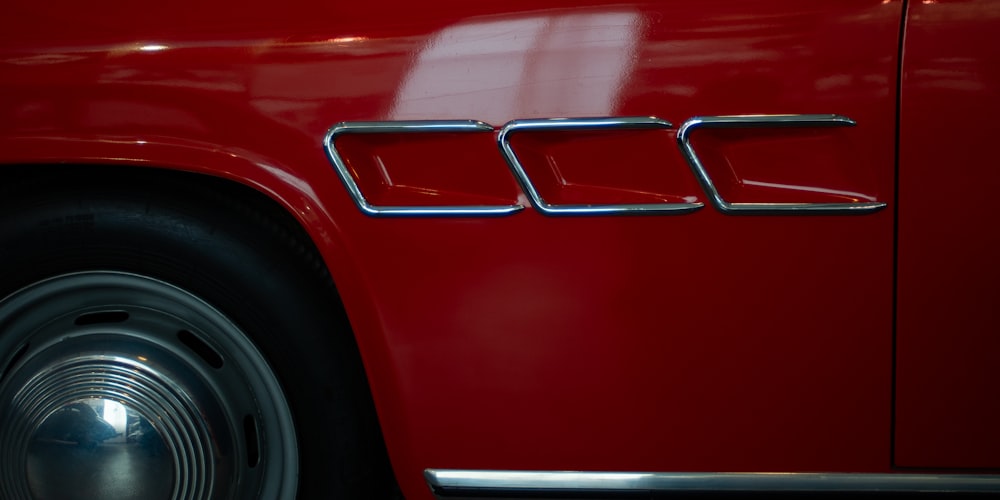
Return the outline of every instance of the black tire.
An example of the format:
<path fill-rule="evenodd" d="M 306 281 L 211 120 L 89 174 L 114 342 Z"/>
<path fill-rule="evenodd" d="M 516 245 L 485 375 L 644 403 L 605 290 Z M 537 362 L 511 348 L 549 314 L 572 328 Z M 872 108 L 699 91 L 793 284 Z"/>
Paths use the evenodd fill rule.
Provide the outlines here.
<path fill-rule="evenodd" d="M 184 491 L 176 498 L 287 498 L 297 492 L 298 498 L 386 498 L 395 490 L 360 358 L 334 288 L 317 253 L 299 227 L 287 215 L 260 209 L 246 190 L 215 179 L 185 174 L 66 168 L 46 176 L 6 183 L 0 195 L 0 298 L 0 347 L 0 483 L 9 486 L 0 496 L 39 495 L 32 475 L 59 474 L 39 469 L 27 472 L 29 437 L 51 412 L 87 397 L 131 402 L 133 413 L 169 413 L 193 425 L 155 422 L 157 415 L 140 415 L 139 422 L 153 423 L 164 445 L 176 464 L 200 460 L 178 436 L 203 434 L 204 461 L 214 462 L 210 472 L 173 470 L 174 488 Z M 125 359 L 145 359 L 150 352 L 149 372 L 162 379 L 140 390 L 108 385 L 98 392 L 68 389 L 76 379 L 67 374 L 39 390 L 38 373 L 54 372 L 83 359 L 107 381 L 114 373 L 146 370 L 144 366 L 113 364 Z M 138 403 L 147 392 L 171 395 L 179 389 L 178 401 L 193 401 L 189 408 L 155 407 Z M 50 391 L 50 397 L 29 416 L 23 394 L 29 385 L 32 393 Z"/>

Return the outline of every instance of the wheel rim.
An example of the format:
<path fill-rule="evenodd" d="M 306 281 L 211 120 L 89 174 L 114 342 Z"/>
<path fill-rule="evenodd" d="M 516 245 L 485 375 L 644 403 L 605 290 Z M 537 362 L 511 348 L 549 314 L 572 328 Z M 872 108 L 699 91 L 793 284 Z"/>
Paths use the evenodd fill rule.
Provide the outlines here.
<path fill-rule="evenodd" d="M 189 292 L 153 278 L 120 272 L 96 271 L 59 276 L 33 284 L 0 301 L 0 447 L 0 498 L 154 498 L 177 499 L 214 498 L 294 498 L 298 466 L 295 433 L 290 410 L 271 368 L 243 331 L 216 309 Z"/>

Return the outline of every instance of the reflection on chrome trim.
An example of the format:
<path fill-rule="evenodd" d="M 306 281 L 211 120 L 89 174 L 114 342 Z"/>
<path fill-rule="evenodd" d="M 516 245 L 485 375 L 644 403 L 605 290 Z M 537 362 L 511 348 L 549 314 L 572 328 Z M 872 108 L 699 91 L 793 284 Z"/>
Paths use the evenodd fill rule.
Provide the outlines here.
<path fill-rule="evenodd" d="M 342 122 L 335 125 L 327 132 L 323 142 L 325 151 L 335 170 L 357 207 L 364 213 L 371 216 L 499 216 L 512 214 L 524 209 L 522 205 L 446 206 L 377 206 L 369 203 L 352 176 L 349 168 L 337 150 L 334 142 L 338 136 L 345 134 L 400 133 L 417 133 L 440 132 L 449 133 L 464 132 L 493 132 L 493 127 L 482 122 L 469 120 L 447 121 L 400 121 L 378 122 Z"/>
<path fill-rule="evenodd" d="M 742 213 L 763 214 L 788 212 L 829 213 L 867 213 L 879 210 L 887 205 L 882 202 L 830 203 L 731 203 L 726 201 L 717 190 L 711 178 L 691 144 L 690 135 L 693 130 L 700 128 L 827 127 L 855 126 L 855 121 L 843 116 L 830 114 L 791 114 L 789 115 L 753 115 L 693 117 L 684 122 L 677 132 L 677 141 L 684 156 L 712 204 L 723 213 Z"/>
<path fill-rule="evenodd" d="M 614 215 L 631 214 L 688 213 L 702 208 L 704 203 L 658 203 L 636 204 L 571 205 L 554 205 L 545 201 L 531 180 L 510 143 L 510 134 L 531 130 L 552 131 L 581 130 L 649 129 L 658 128 L 667 129 L 673 127 L 669 122 L 653 117 L 623 117 L 619 118 L 561 118 L 511 121 L 503 126 L 498 136 L 498 145 L 511 170 L 537 210 L 545 215 Z"/>
<path fill-rule="evenodd" d="M 437 495 L 460 492 L 465 496 L 494 496 L 505 491 L 530 490 L 544 497 L 545 492 L 695 492 L 786 492 L 899 493 L 1000 493 L 1000 476 L 980 475 L 914 474 L 802 473 L 644 473 L 622 472 L 522 471 L 426 469 L 424 478 Z"/>

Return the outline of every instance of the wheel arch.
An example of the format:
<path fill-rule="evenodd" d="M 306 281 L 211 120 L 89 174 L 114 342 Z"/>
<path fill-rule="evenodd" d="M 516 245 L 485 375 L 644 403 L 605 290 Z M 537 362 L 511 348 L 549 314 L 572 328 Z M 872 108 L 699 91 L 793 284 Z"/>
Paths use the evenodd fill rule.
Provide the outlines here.
<path fill-rule="evenodd" d="M 160 180 L 171 180 L 177 183 L 192 182 L 207 182 L 224 197 L 251 207 L 289 231 L 322 260 L 322 267 L 317 269 L 317 273 L 328 274 L 335 287 L 338 300 L 342 303 L 339 275 L 344 274 L 336 270 L 350 269 L 350 264 L 346 263 L 339 240 L 330 230 L 335 224 L 322 224 L 319 216 L 313 215 L 314 207 L 319 204 L 298 190 L 268 182 L 256 180 L 227 171 L 198 170 L 166 166 L 128 165 L 113 162 L 99 163 L 82 161 L 76 162 L 42 163 L 19 163 L 0 166 L 0 192 L 14 190 L 25 184 L 43 182 L 48 178 L 70 174 L 76 175 L 85 174 L 92 176 L 95 184 L 111 178 L 131 183 L 138 190 L 148 189 L 148 183 L 156 183 Z M 331 262 L 341 262 L 343 265 L 332 265 L 328 256 L 336 258 Z"/>
<path fill-rule="evenodd" d="M 362 331 L 372 332 L 378 325 L 374 304 L 369 301 L 361 278 L 355 271 L 345 250 L 334 218 L 306 181 L 285 170 L 226 154 L 224 166 L 209 169 L 198 165 L 162 165 L 140 160 L 124 162 L 117 158 L 104 162 L 84 158 L 76 161 L 19 162 L 0 165 L 0 193 L 33 183 L 44 183 L 46 178 L 71 173 L 92 175 L 95 183 L 112 176 L 133 184 L 138 189 L 149 189 L 147 184 L 167 180 L 177 183 L 192 181 L 208 183 L 223 196 L 233 201 L 253 208 L 291 233 L 315 258 L 314 270 L 330 279 L 337 306 L 343 311 L 350 335 L 364 371 L 362 381 L 375 402 L 377 421 L 372 423 L 382 431 L 382 442 L 387 445 L 385 414 L 392 415 L 396 391 L 389 371 L 385 370 L 383 337 L 375 332 L 371 335 L 358 335 Z M 253 172 L 247 170 L 248 164 L 252 164 Z"/>

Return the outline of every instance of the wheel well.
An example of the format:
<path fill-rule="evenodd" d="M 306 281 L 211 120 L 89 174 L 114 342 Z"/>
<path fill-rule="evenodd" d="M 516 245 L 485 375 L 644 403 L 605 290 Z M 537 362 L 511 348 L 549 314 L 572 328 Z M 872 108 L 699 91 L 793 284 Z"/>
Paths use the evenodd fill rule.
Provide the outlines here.
<path fill-rule="evenodd" d="M 394 482 L 379 424 L 371 398 L 371 390 L 354 335 L 350 327 L 342 302 L 331 275 L 316 246 L 298 220 L 273 198 L 251 187 L 229 179 L 203 174 L 154 168 L 92 165 L 16 165 L 0 168 L 0 196 L 24 199 L 32 193 L 44 193 L 56 189 L 77 192 L 84 192 L 110 186 L 116 188 L 127 187 L 130 193 L 177 193 L 185 198 L 198 197 L 212 199 L 213 205 L 229 211 L 240 220 L 256 226 L 271 237 L 282 239 L 282 246 L 287 249 L 291 257 L 307 266 L 310 274 L 330 293 L 329 302 L 333 313 L 342 319 L 342 331 L 348 333 L 335 344 L 350 351 L 351 364 L 357 367 L 353 390 L 365 393 L 369 408 L 362 410 L 372 433 L 377 434 L 381 450 L 371 450 L 381 455 L 380 461 L 386 465 L 386 482 Z"/>
<path fill-rule="evenodd" d="M 259 223 L 275 224 L 301 247 L 297 250 L 311 260 L 318 278 L 329 280 L 338 304 L 342 305 L 331 275 L 312 239 L 296 218 L 275 200 L 256 189 L 236 181 L 206 174 L 158 168 L 111 166 L 86 164 L 74 165 L 61 164 L 57 165 L 13 165 L 0 168 L 0 194 L 23 192 L 43 192 L 47 186 L 61 182 L 70 182 L 79 187 L 99 187 L 106 184 L 133 185 L 138 193 L 144 190 L 164 190 L 164 186 L 179 185 L 198 186 L 201 193 L 211 192 L 215 197 L 227 199 L 234 210 L 243 211 L 242 215 Z M 198 193 L 184 192 L 185 196 Z"/>

